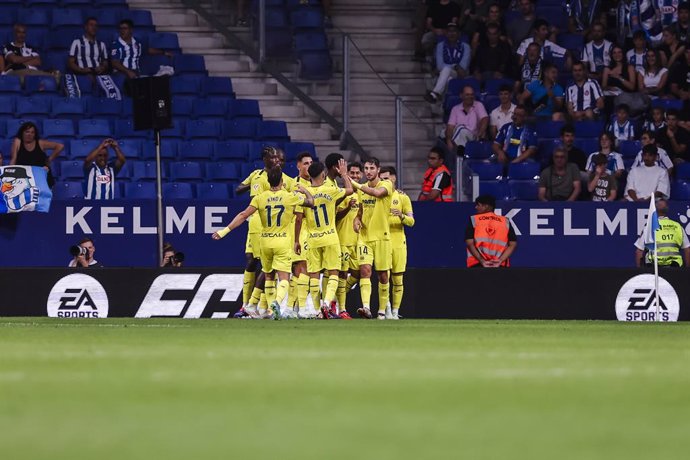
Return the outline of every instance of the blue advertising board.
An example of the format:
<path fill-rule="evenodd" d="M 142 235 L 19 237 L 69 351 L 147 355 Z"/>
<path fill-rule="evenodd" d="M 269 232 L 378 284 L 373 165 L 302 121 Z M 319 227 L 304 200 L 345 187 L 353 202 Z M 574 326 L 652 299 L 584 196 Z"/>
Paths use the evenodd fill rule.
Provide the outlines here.
<path fill-rule="evenodd" d="M 94 240 L 97 260 L 108 267 L 157 267 L 156 205 L 154 200 L 100 201 L 54 200 L 49 213 L 23 213 L 0 216 L 0 267 L 66 266 L 70 260 L 68 248 L 87 236 Z M 568 203 L 500 202 L 496 211 L 511 218 L 518 238 L 518 247 L 512 261 L 514 267 L 630 267 L 634 265 L 634 241 L 643 229 L 648 205 L 622 202 L 610 203 L 575 202 Z M 186 255 L 185 265 L 193 267 L 243 267 L 244 259 L 246 224 L 220 241 L 213 241 L 210 235 L 225 224 L 248 203 L 244 200 L 222 201 L 174 201 L 164 202 L 164 224 L 166 239 Z M 469 217 L 475 211 L 472 203 L 421 203 L 413 203 L 416 225 L 407 231 L 409 253 L 408 266 L 416 268 L 464 267 L 466 259 L 464 236 Z M 671 202 L 670 217 L 681 222 L 690 234 L 690 202 Z"/>

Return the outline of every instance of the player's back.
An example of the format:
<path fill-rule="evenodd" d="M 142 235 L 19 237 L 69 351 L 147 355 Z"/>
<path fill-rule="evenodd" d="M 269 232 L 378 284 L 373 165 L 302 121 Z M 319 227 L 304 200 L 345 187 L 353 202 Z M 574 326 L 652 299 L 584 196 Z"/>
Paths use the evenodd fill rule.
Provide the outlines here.
<path fill-rule="evenodd" d="M 261 244 L 267 247 L 290 247 L 292 240 L 292 232 L 290 229 L 293 223 L 295 207 L 303 204 L 304 199 L 303 195 L 281 189 L 277 191 L 268 190 L 263 192 L 252 200 L 251 205 L 256 208 L 259 215 L 262 229 L 261 232 Z"/>
<path fill-rule="evenodd" d="M 305 212 L 310 247 L 320 247 L 339 243 L 338 235 L 336 231 L 336 204 L 338 200 L 345 195 L 345 190 L 325 183 L 319 186 L 312 186 L 307 188 L 314 198 L 314 208 Z"/>
<path fill-rule="evenodd" d="M 359 196 L 362 209 L 362 227 L 360 234 L 363 241 L 371 241 L 390 240 L 390 224 L 389 219 L 394 189 L 392 183 L 388 180 L 381 180 L 376 184 L 375 188 L 385 188 L 388 193 L 383 198 L 377 198 L 363 193 L 359 190 Z"/>

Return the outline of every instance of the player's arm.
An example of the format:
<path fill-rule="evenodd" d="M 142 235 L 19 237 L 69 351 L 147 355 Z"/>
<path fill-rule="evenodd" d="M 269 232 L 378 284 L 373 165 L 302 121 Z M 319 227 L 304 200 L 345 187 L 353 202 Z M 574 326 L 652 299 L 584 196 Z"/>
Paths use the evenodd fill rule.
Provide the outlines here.
<path fill-rule="evenodd" d="M 356 203 L 356 199 L 355 198 L 351 198 L 347 203 L 345 206 L 342 206 L 337 209 L 336 216 L 336 221 L 343 220 L 341 219 L 345 218 L 350 211 L 352 207 Z"/>
<path fill-rule="evenodd" d="M 295 222 L 294 241 L 293 245 L 295 254 L 301 255 L 300 235 L 303 221 L 303 216 L 304 216 L 302 212 L 295 212 Z"/>
<path fill-rule="evenodd" d="M 361 228 L 362 228 L 362 218 L 363 208 L 361 205 L 358 210 L 357 214 L 353 221 L 353 228 L 355 232 L 355 233 L 359 233 Z"/>
<path fill-rule="evenodd" d="M 389 194 L 388 190 L 384 187 L 371 187 L 365 184 L 364 185 L 355 183 L 352 183 L 353 187 L 359 190 L 363 193 L 376 198 L 383 198 Z"/>
<path fill-rule="evenodd" d="M 301 206 L 310 208 L 314 206 L 314 199 L 312 194 L 304 187 L 300 184 L 296 184 L 296 190 L 300 193 L 304 194 L 305 196 L 304 202 L 301 205 Z"/>
<path fill-rule="evenodd" d="M 242 194 L 248 191 L 251 187 L 251 183 L 256 174 L 257 174 L 258 170 L 255 170 L 243 181 L 238 186 L 235 191 L 236 194 Z"/>
<path fill-rule="evenodd" d="M 218 231 L 213 233 L 212 237 L 214 240 L 218 240 L 224 237 L 247 220 L 247 219 L 258 209 L 251 205 L 244 210 L 238 213 L 228 225 L 222 229 Z"/>
<path fill-rule="evenodd" d="M 402 204 L 401 215 L 399 216 L 401 221 L 404 226 L 413 227 L 415 222 L 413 211 L 411 203 L 409 196 L 405 194 L 401 190 L 400 195 Z"/>

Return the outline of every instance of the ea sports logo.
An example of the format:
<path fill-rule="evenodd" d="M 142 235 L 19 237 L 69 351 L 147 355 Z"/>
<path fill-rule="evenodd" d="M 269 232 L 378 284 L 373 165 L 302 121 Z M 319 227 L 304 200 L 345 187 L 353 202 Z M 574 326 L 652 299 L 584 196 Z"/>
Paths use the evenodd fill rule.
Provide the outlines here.
<path fill-rule="evenodd" d="M 53 287 L 48 297 L 47 304 L 47 312 L 49 317 L 70 318 L 107 318 L 109 307 L 108 298 L 105 290 L 98 280 L 85 274 L 71 274 L 59 280 Z"/>
<path fill-rule="evenodd" d="M 657 310 L 655 302 L 656 295 L 654 278 L 653 274 L 641 274 L 630 279 L 621 287 L 616 300 L 616 316 L 619 321 L 653 322 L 659 320 L 665 322 L 674 322 L 678 320 L 680 306 L 678 297 L 673 287 L 663 278 L 659 278 L 659 316 L 657 320 Z"/>

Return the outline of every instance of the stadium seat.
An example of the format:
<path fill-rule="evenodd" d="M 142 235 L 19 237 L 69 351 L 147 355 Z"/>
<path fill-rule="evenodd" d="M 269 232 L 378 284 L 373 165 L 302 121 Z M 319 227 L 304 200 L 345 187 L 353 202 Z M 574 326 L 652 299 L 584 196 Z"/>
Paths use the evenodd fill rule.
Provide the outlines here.
<path fill-rule="evenodd" d="M 145 54 L 142 58 L 140 62 L 141 69 L 143 74 L 153 75 L 157 73 L 161 66 L 172 66 L 172 60 L 170 57 L 163 55 L 155 55 Z"/>
<path fill-rule="evenodd" d="M 479 181 L 479 195 L 490 195 L 494 197 L 499 201 L 506 200 L 510 199 L 509 189 L 505 181 L 500 180 L 489 180 L 485 181 Z"/>
<path fill-rule="evenodd" d="M 70 141 L 70 153 L 69 158 L 73 160 L 82 160 L 85 158 L 100 144 L 101 140 L 91 139 L 81 139 L 79 140 L 74 140 Z"/>
<path fill-rule="evenodd" d="M 132 120 L 115 120 L 115 135 L 117 138 L 128 137 L 136 137 L 143 138 L 150 137 L 150 131 L 146 130 L 134 130 L 134 125 Z"/>
<path fill-rule="evenodd" d="M 50 10 L 46 8 L 28 8 L 24 9 L 19 9 L 17 13 L 17 21 L 30 27 L 34 26 L 49 26 L 51 22 L 51 17 Z"/>
<path fill-rule="evenodd" d="M 83 119 L 78 121 L 78 133 L 80 138 L 97 138 L 102 140 L 104 138 L 112 137 L 113 130 L 109 121 L 105 119 Z"/>
<path fill-rule="evenodd" d="M 83 26 L 84 21 L 82 9 L 73 8 L 54 8 L 52 11 L 52 16 L 51 27 L 54 32 L 59 31 L 65 27 L 76 27 Z"/>
<path fill-rule="evenodd" d="M 473 141 L 469 141 L 466 145 L 465 150 L 465 157 L 469 159 L 481 160 L 485 160 L 490 158 L 494 155 L 491 148 L 492 146 L 490 142 Z"/>
<path fill-rule="evenodd" d="M 539 138 L 560 138 L 561 134 L 560 132 L 565 124 L 564 122 L 556 121 L 541 121 L 535 125 L 535 131 L 538 137 Z"/>
<path fill-rule="evenodd" d="M 38 49 L 39 53 L 46 48 L 48 38 L 49 34 L 49 29 L 40 27 L 31 27 L 26 32 L 26 42 L 30 47 Z M 14 40 L 13 32 L 9 30 L 7 40 Z M 43 62 L 41 67 L 45 68 L 45 64 Z"/>
<path fill-rule="evenodd" d="M 138 138 L 122 138 L 118 140 L 118 144 L 121 150 L 127 159 L 130 160 L 141 158 L 143 156 L 142 151 L 142 140 Z M 113 155 L 111 152 L 111 159 Z"/>
<path fill-rule="evenodd" d="M 678 99 L 673 99 L 657 98 L 652 101 L 652 107 L 662 107 L 666 111 L 673 109 L 681 111 L 683 108 L 683 101 Z"/>
<path fill-rule="evenodd" d="M 492 79 L 486 80 L 484 87 L 485 92 L 489 95 L 498 95 L 500 88 L 504 85 L 508 85 L 511 89 L 511 94 L 514 83 L 514 80 L 510 79 L 503 78 L 501 79 Z"/>
<path fill-rule="evenodd" d="M 686 181 L 690 180 L 690 163 L 684 162 L 679 164 L 675 167 L 675 173 L 676 179 Z"/>
<path fill-rule="evenodd" d="M 132 183 L 124 183 L 124 196 L 129 199 L 156 199 L 156 185 L 152 182 L 134 182 Z"/>
<path fill-rule="evenodd" d="M 229 192 L 228 185 L 224 183 L 197 183 L 196 186 L 196 196 L 198 200 L 226 200 L 231 197 Z"/>
<path fill-rule="evenodd" d="M 211 162 L 206 164 L 206 179 L 210 181 L 220 181 L 237 180 L 241 178 L 236 164 L 231 162 Z"/>
<path fill-rule="evenodd" d="M 157 166 L 155 161 L 134 161 L 131 166 L 132 176 L 133 181 L 155 181 L 157 176 Z M 162 164 L 162 173 L 163 179 L 167 178 L 167 172 L 164 164 Z"/>
<path fill-rule="evenodd" d="M 221 130 L 219 121 L 214 119 L 202 119 L 198 120 L 188 120 L 185 125 L 185 130 L 188 139 L 208 138 L 217 139 L 219 137 Z"/>
<path fill-rule="evenodd" d="M 488 114 L 490 114 L 495 108 L 499 107 L 501 103 L 499 97 L 495 95 L 488 94 L 484 97 L 482 102 L 484 106 L 487 113 Z"/>
<path fill-rule="evenodd" d="M 181 94 L 198 96 L 201 89 L 201 80 L 198 76 L 188 75 L 186 76 L 177 76 L 170 79 L 171 94 L 176 95 L 183 95 Z"/>
<path fill-rule="evenodd" d="M 71 180 L 84 179 L 85 176 L 84 163 L 83 161 L 62 161 L 60 164 L 60 176 L 63 181 Z"/>
<path fill-rule="evenodd" d="M 134 23 L 137 34 L 143 31 L 154 31 L 152 16 L 151 12 L 147 10 L 130 10 L 121 14 L 121 19 L 130 19 Z"/>
<path fill-rule="evenodd" d="M 112 9 L 116 8 L 123 9 L 127 9 L 127 0 L 93 0 L 94 6 L 98 8 L 102 8 L 106 7 Z"/>
<path fill-rule="evenodd" d="M 164 199 L 183 199 L 188 200 L 193 198 L 193 189 L 192 184 L 188 183 L 177 183 L 166 183 L 162 184 L 163 188 L 162 189 Z"/>
<path fill-rule="evenodd" d="M 285 155 L 287 161 L 292 161 L 296 160 L 297 155 L 305 151 L 310 153 L 313 160 L 316 160 L 317 158 L 315 147 L 313 143 L 309 142 L 287 142 L 284 146 Z"/>
<path fill-rule="evenodd" d="M 285 28 L 289 26 L 287 17 L 283 8 L 279 7 L 267 7 L 266 10 L 265 21 L 265 25 L 267 29 L 272 28 Z"/>
<path fill-rule="evenodd" d="M 167 51 L 180 52 L 180 47 L 177 34 L 173 33 L 163 32 L 157 32 L 149 35 L 149 47 Z"/>
<path fill-rule="evenodd" d="M 64 74 L 66 69 L 67 56 L 67 52 L 61 51 L 53 51 L 42 56 L 42 64 L 43 68 L 47 71 L 53 71 L 57 70 Z"/>
<path fill-rule="evenodd" d="M 61 98 L 53 100 L 51 113 L 53 117 L 71 117 L 75 118 L 84 116 L 84 102 L 82 99 L 70 98 Z"/>
<path fill-rule="evenodd" d="M 14 95 L 10 94 L 0 94 L 0 115 L 6 115 L 14 117 L 16 110 L 16 99 Z"/>
<path fill-rule="evenodd" d="M 463 87 L 470 85 L 474 89 L 476 98 L 478 99 L 481 91 L 480 82 L 474 78 L 471 77 L 467 78 L 455 78 L 450 80 L 447 87 L 447 94 L 455 95 L 459 95 Z"/>
<path fill-rule="evenodd" d="M 8 119 L 6 122 L 6 137 L 11 138 L 16 136 L 18 132 L 20 127 L 25 123 L 30 122 L 34 123 L 38 127 L 39 133 L 42 129 L 42 124 L 41 120 L 33 118 L 21 118 L 19 119 Z"/>
<path fill-rule="evenodd" d="M 0 27 L 10 27 L 17 22 L 17 7 L 23 3 L 20 1 L 14 0 L 18 5 L 9 5 L 4 2 L 0 8 Z"/>
<path fill-rule="evenodd" d="M 206 77 L 202 82 L 202 90 L 204 95 L 209 96 L 221 96 L 234 97 L 235 96 L 231 79 L 227 77 Z"/>
<path fill-rule="evenodd" d="M 212 159 L 213 155 L 213 149 L 216 141 L 202 139 L 200 140 L 188 141 L 184 141 L 179 144 L 179 158 L 182 160 L 194 159 L 208 161 Z"/>
<path fill-rule="evenodd" d="M 326 34 L 322 31 L 308 31 L 295 33 L 294 37 L 295 43 L 295 49 L 299 55 L 302 52 L 327 51 L 329 48 Z"/>
<path fill-rule="evenodd" d="M 625 158 L 635 158 L 638 153 L 641 149 L 641 145 L 640 141 L 634 141 L 626 140 L 624 141 L 620 141 L 617 149 L 620 154 Z"/>
<path fill-rule="evenodd" d="M 540 164 L 536 162 L 528 161 L 524 162 L 518 163 L 513 163 L 509 164 L 508 171 L 508 180 L 534 180 L 539 178 L 540 172 Z"/>
<path fill-rule="evenodd" d="M 577 60 L 581 59 L 581 54 L 584 47 L 584 42 L 583 35 L 577 34 L 562 33 L 558 35 L 557 39 L 557 43 L 564 48 L 572 53 Z"/>
<path fill-rule="evenodd" d="M 74 124 L 72 120 L 66 119 L 48 119 L 43 121 L 43 127 L 41 135 L 46 138 L 70 138 L 75 136 Z"/>
<path fill-rule="evenodd" d="M 174 162 L 169 165 L 170 169 L 170 178 L 174 181 L 201 181 L 203 178 L 203 172 L 200 164 L 196 162 Z"/>
<path fill-rule="evenodd" d="M 257 138 L 264 140 L 289 141 L 289 138 L 287 129 L 287 125 L 284 121 L 266 120 L 259 123 L 257 133 Z"/>
<path fill-rule="evenodd" d="M 186 123 L 189 121 L 186 117 L 184 118 L 173 118 L 173 123 L 171 128 L 166 129 L 162 130 L 162 136 L 169 139 L 171 138 L 182 139 L 184 138 L 185 128 Z"/>
<path fill-rule="evenodd" d="M 17 115 L 20 117 L 37 117 L 46 118 L 50 113 L 50 99 L 38 96 L 36 97 L 19 98 L 17 101 Z"/>
<path fill-rule="evenodd" d="M 471 172 L 477 175 L 480 181 L 493 180 L 493 181 L 502 180 L 503 170 L 503 165 L 498 163 L 493 163 L 481 161 L 476 161 L 468 160 L 466 165 L 470 168 Z"/>
<path fill-rule="evenodd" d="M 299 54 L 298 61 L 298 74 L 300 79 L 314 81 L 323 80 L 327 80 L 331 78 L 333 73 L 333 62 L 330 53 L 326 51 L 304 51 Z"/>
<path fill-rule="evenodd" d="M 57 182 L 52 190 L 53 195 L 53 199 L 58 200 L 83 199 L 84 197 L 83 182 Z"/>
<path fill-rule="evenodd" d="M 240 177 L 243 179 L 248 177 L 253 171 L 257 169 L 261 169 L 264 167 L 262 163 L 242 163 L 240 169 Z"/>
<path fill-rule="evenodd" d="M 252 145 L 250 141 L 245 141 L 229 140 L 231 141 L 217 142 L 214 146 L 214 150 L 213 159 L 216 160 L 228 159 L 244 161 L 248 159 L 251 145 Z"/>
<path fill-rule="evenodd" d="M 58 90 L 57 83 L 54 77 L 50 76 L 26 75 L 25 78 L 25 90 L 28 94 L 45 93 L 57 93 Z"/>
<path fill-rule="evenodd" d="M 200 55 L 186 54 L 176 54 L 173 59 L 173 65 L 176 74 L 183 75 L 197 75 L 206 76 L 207 74 L 204 57 Z"/>
<path fill-rule="evenodd" d="M 221 119 L 225 118 L 228 110 L 228 106 L 226 101 L 220 98 L 198 98 L 193 102 L 192 117 L 198 119 L 206 119 L 210 118 Z"/>
<path fill-rule="evenodd" d="M 324 21 L 322 10 L 315 8 L 300 8 L 290 12 L 290 20 L 291 24 L 294 29 L 323 29 Z"/>
<path fill-rule="evenodd" d="M 690 200 L 690 182 L 682 180 L 676 180 L 671 183 L 671 199 L 676 200 Z"/>
<path fill-rule="evenodd" d="M 533 201 L 538 199 L 538 180 L 512 180 L 507 183 L 509 183 L 510 195 L 512 199 L 524 201 Z"/>
<path fill-rule="evenodd" d="M 238 118 L 255 118 L 260 119 L 261 115 L 258 101 L 253 99 L 237 99 L 227 101 L 228 109 L 227 111 L 228 117 L 233 119 Z"/>
<path fill-rule="evenodd" d="M 88 111 L 88 115 L 95 118 L 116 117 L 120 117 L 123 111 L 124 101 L 121 101 L 109 98 L 92 98 L 94 97 L 86 99 L 86 106 Z"/>
<path fill-rule="evenodd" d="M 597 137 L 604 131 L 605 125 L 603 121 L 580 121 L 575 123 L 575 135 L 579 138 L 584 137 L 588 137 L 592 138 Z"/>
<path fill-rule="evenodd" d="M 245 139 L 252 140 L 256 136 L 257 124 L 257 120 L 249 118 L 245 119 L 242 118 L 238 119 L 223 123 L 223 134 L 226 139 Z"/>
<path fill-rule="evenodd" d="M 161 153 L 161 159 L 168 160 L 176 159 L 178 155 L 178 147 L 180 142 L 176 139 L 169 139 L 163 138 L 160 145 Z M 155 160 L 156 156 L 156 147 L 154 141 L 144 141 L 142 145 L 142 158 L 145 160 Z"/>
<path fill-rule="evenodd" d="M 576 146 L 588 155 L 594 152 L 599 150 L 599 143 L 598 139 L 594 138 L 576 138 L 574 144 Z"/>
<path fill-rule="evenodd" d="M 173 116 L 177 117 L 180 116 L 188 117 L 192 112 L 195 100 L 198 98 L 190 95 L 181 96 L 183 95 L 173 95 L 171 103 Z M 204 102 L 206 100 L 201 100 Z"/>

